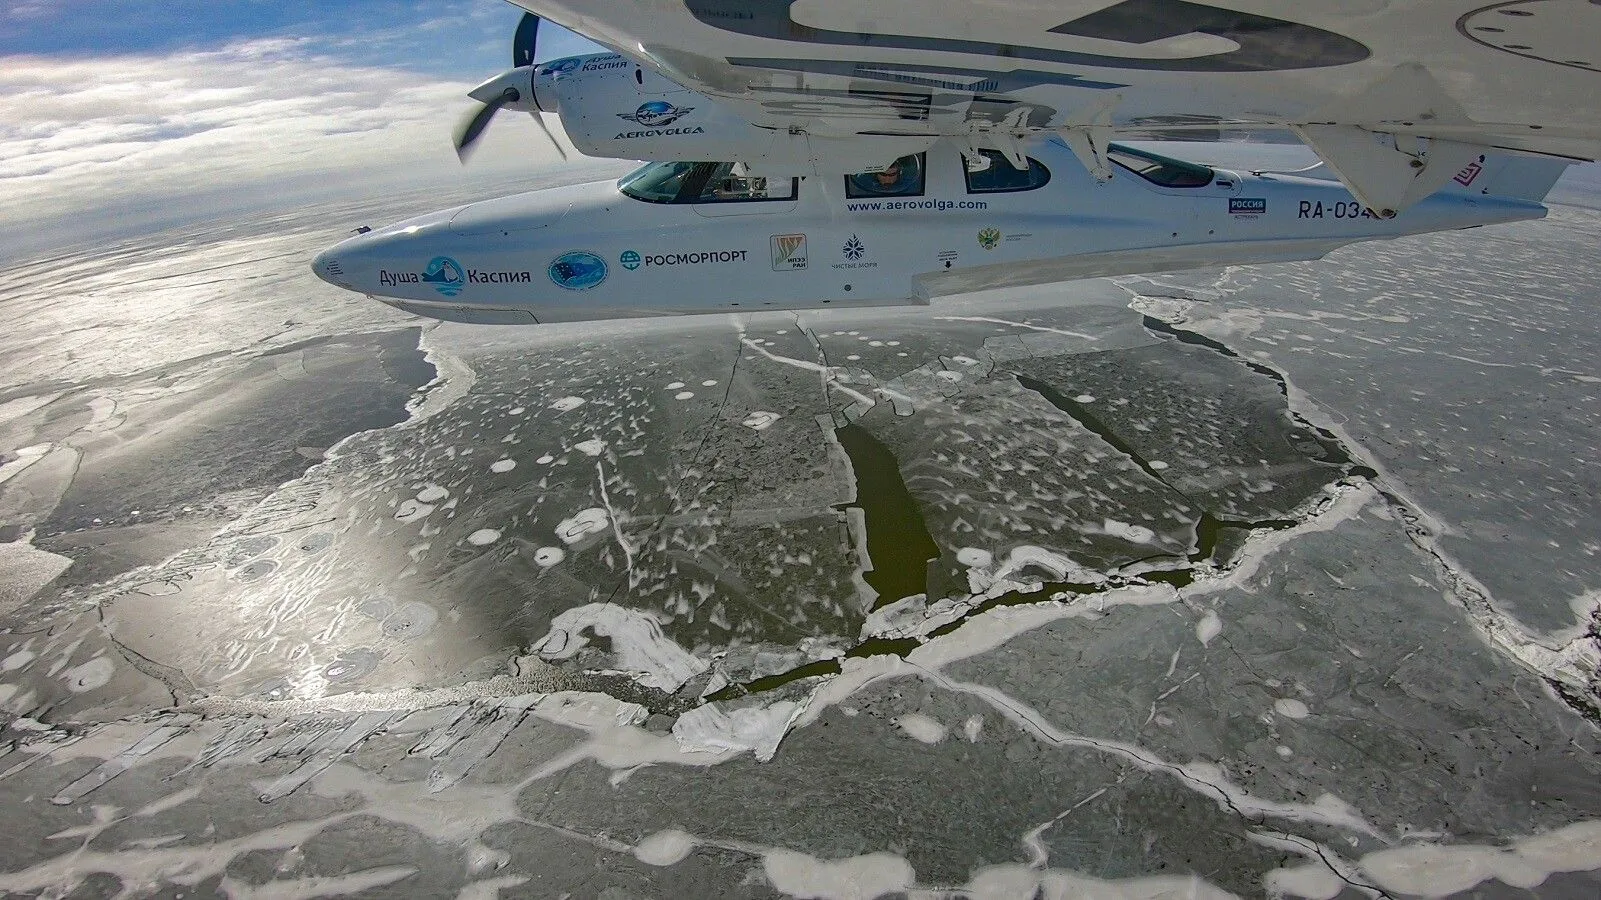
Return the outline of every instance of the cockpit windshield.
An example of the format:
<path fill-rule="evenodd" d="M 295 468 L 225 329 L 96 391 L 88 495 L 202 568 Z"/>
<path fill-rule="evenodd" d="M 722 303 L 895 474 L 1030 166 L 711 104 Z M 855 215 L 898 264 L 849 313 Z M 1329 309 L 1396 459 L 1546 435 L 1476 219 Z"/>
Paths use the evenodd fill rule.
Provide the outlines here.
<path fill-rule="evenodd" d="M 1172 188 L 1202 187 L 1211 183 L 1215 173 L 1210 167 L 1167 157 L 1118 144 L 1110 144 L 1106 154 L 1111 161 L 1156 185 Z"/>
<path fill-rule="evenodd" d="M 631 173 L 620 180 L 618 186 L 624 194 L 643 201 L 659 203 L 673 203 L 681 192 L 686 181 L 700 163 L 690 162 L 652 162 Z"/>
<path fill-rule="evenodd" d="M 799 180 L 791 176 L 772 178 L 751 173 L 744 164 L 724 162 L 652 162 L 619 180 L 618 187 L 624 195 L 647 202 L 673 204 L 795 200 Z"/>

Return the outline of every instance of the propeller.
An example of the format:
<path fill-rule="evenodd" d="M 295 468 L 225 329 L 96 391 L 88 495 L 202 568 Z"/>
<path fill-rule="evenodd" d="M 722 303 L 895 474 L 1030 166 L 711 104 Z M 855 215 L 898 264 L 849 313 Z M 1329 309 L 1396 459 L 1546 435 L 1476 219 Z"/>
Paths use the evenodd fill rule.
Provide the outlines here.
<path fill-rule="evenodd" d="M 454 139 L 454 144 L 459 161 L 465 162 L 470 155 L 474 144 L 482 134 L 496 113 L 505 105 L 519 101 L 522 95 L 515 87 L 507 86 L 499 95 L 484 103 L 475 111 L 469 114 L 458 127 Z M 539 117 L 535 114 L 536 122 Z"/>
<path fill-rule="evenodd" d="M 527 101 L 534 106 L 529 111 L 539 129 L 564 161 L 568 159 L 567 154 L 543 121 L 533 87 L 534 67 L 540 18 L 532 13 L 525 13 L 515 30 L 513 42 L 513 69 L 484 83 L 470 92 L 470 96 L 481 101 L 481 106 L 462 120 L 455 133 L 454 144 L 459 160 L 465 162 L 470 155 L 473 147 L 497 112 L 503 107 Z"/>
<path fill-rule="evenodd" d="M 524 12 L 514 33 L 513 46 L 513 67 L 530 66 L 534 64 L 538 32 L 541 19 L 536 14 Z"/>

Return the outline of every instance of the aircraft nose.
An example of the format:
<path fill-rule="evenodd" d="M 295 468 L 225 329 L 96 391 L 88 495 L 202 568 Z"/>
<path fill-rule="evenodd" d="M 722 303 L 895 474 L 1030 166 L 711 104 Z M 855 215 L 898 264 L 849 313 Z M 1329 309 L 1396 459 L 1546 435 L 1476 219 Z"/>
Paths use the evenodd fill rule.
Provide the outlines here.
<path fill-rule="evenodd" d="M 324 250 L 316 255 L 311 264 L 311 270 L 316 277 L 326 282 L 331 280 L 329 268 L 331 263 L 335 263 L 329 250 Z"/>
<path fill-rule="evenodd" d="M 336 253 L 339 247 L 333 247 L 318 253 L 312 261 L 310 267 L 313 274 L 322 281 L 346 289 L 352 289 L 348 278 Z"/>

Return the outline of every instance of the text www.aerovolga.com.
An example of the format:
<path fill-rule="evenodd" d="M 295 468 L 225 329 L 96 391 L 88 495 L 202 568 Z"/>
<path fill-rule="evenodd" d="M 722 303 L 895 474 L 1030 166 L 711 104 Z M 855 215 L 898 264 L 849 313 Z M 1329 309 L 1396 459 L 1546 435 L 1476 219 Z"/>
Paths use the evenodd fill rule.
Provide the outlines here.
<path fill-rule="evenodd" d="M 889 200 L 866 202 L 849 202 L 845 205 L 848 211 L 933 211 L 940 212 L 954 210 L 980 210 L 987 209 L 987 201 L 953 201 L 938 199 L 918 199 L 914 200 Z"/>

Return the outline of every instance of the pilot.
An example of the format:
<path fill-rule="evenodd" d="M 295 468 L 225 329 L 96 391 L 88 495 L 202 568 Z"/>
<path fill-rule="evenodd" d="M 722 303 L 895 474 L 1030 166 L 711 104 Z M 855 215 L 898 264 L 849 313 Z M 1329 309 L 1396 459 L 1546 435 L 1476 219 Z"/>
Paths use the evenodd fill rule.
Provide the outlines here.
<path fill-rule="evenodd" d="M 883 170 L 875 173 L 864 173 L 854 177 L 853 181 L 862 192 L 881 195 L 915 194 L 921 190 L 920 180 L 917 176 L 917 161 L 915 156 L 905 156 L 896 160 Z"/>

